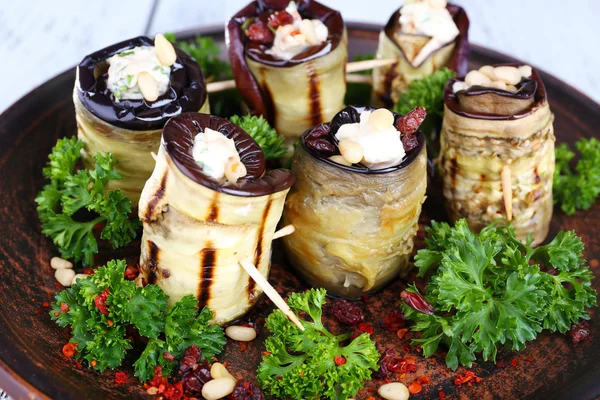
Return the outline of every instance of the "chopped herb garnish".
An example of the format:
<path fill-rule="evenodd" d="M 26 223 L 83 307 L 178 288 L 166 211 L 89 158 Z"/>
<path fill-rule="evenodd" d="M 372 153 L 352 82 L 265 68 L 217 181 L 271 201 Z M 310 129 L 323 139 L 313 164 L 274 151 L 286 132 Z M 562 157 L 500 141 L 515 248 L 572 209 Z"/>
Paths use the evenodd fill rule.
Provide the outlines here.
<path fill-rule="evenodd" d="M 136 52 L 132 50 L 128 51 L 125 51 L 118 54 L 119 57 L 125 57 L 131 55 L 132 55 Z"/>

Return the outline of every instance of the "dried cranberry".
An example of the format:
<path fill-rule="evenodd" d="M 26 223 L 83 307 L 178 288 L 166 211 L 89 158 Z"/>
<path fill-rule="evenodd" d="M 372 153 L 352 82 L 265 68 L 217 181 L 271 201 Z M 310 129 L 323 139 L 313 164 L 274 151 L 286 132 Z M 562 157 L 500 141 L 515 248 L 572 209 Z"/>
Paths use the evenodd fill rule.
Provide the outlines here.
<path fill-rule="evenodd" d="M 571 329 L 569 330 L 568 334 L 571 339 L 573 343 L 577 343 L 590 339 L 590 332 L 589 325 L 586 320 L 579 323 L 572 325 Z"/>
<path fill-rule="evenodd" d="M 260 400 L 264 399 L 264 396 L 260 389 L 250 382 L 243 379 L 239 379 L 236 383 L 234 390 L 228 398 L 232 400 Z"/>
<path fill-rule="evenodd" d="M 418 106 L 405 115 L 399 118 L 396 124 L 396 128 L 404 135 L 410 135 L 414 134 L 425 119 L 427 114 L 425 108 L 420 106 Z"/>
<path fill-rule="evenodd" d="M 384 379 L 388 377 L 390 373 L 388 366 L 391 360 L 395 358 L 395 349 L 387 349 L 383 354 L 382 353 L 378 362 L 379 368 L 373 375 L 375 378 Z"/>
<path fill-rule="evenodd" d="M 261 21 L 257 21 L 252 23 L 246 32 L 247 37 L 252 41 L 258 43 L 264 44 L 268 44 L 272 43 L 274 39 L 274 35 L 267 25 Z"/>
<path fill-rule="evenodd" d="M 180 400 L 182 399 L 184 394 L 183 387 L 183 383 L 184 382 L 180 381 L 167 387 L 163 394 L 164 399 L 167 400 Z"/>
<path fill-rule="evenodd" d="M 435 313 L 435 309 L 422 297 L 419 293 L 413 292 L 402 291 L 400 296 L 406 304 L 418 311 L 422 313 L 431 315 Z"/>
<path fill-rule="evenodd" d="M 179 372 L 182 377 L 183 387 L 185 391 L 194 394 L 201 394 L 202 388 L 205 383 L 212 379 L 210 373 L 210 366 L 205 362 L 201 362 L 201 352 L 197 347 L 192 345 L 185 352 L 180 364 Z"/>
<path fill-rule="evenodd" d="M 418 146 L 419 142 L 418 143 L 418 138 L 414 135 L 405 135 L 401 136 L 401 139 L 405 152 L 412 150 Z"/>
<path fill-rule="evenodd" d="M 355 325 L 363 320 L 363 314 L 361 309 L 356 305 L 348 301 L 344 300 L 339 300 L 334 303 L 332 308 L 332 312 L 334 316 L 340 323 L 348 325 Z"/>
<path fill-rule="evenodd" d="M 324 124 L 320 124 L 311 130 L 307 135 L 305 140 L 309 141 L 308 140 L 320 138 L 327 138 L 329 135 L 330 129 L 329 125 Z"/>
<path fill-rule="evenodd" d="M 271 28 L 276 29 L 280 26 L 288 25 L 293 24 L 294 20 L 293 16 L 286 11 L 284 9 L 283 11 L 279 11 L 269 16 L 268 22 L 268 26 Z"/>
<path fill-rule="evenodd" d="M 386 316 L 383 320 L 383 326 L 385 330 L 396 332 L 402 328 L 406 325 L 406 320 L 403 314 L 400 310 L 394 310 L 389 313 Z"/>
<path fill-rule="evenodd" d="M 137 266 L 131 265 L 127 265 L 124 275 L 125 279 L 128 280 L 135 280 L 139 274 L 139 269 Z"/>
<path fill-rule="evenodd" d="M 102 293 L 98 295 L 94 298 L 94 302 L 100 313 L 107 315 L 109 314 L 106 303 L 108 297 L 110 293 L 109 292 L 109 288 L 107 287 Z"/>

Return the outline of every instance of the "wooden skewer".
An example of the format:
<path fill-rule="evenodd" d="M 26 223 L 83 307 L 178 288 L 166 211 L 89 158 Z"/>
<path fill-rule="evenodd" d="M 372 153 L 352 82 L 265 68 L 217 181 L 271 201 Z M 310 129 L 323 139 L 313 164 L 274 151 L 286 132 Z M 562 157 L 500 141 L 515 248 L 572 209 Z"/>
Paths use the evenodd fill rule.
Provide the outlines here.
<path fill-rule="evenodd" d="M 348 63 L 346 67 L 347 77 L 348 82 L 359 83 L 367 83 L 371 81 L 371 77 L 367 75 L 362 76 L 360 75 L 352 75 L 352 73 L 390 65 L 394 64 L 398 60 L 392 59 L 378 59 L 374 60 L 369 60 L 353 62 Z M 226 80 L 224 81 L 211 82 L 207 84 L 207 89 L 208 93 L 219 92 L 236 88 L 235 80 Z"/>
<path fill-rule="evenodd" d="M 305 330 L 303 326 L 298 318 L 283 299 L 251 261 L 246 259 L 247 260 L 241 260 L 239 263 L 263 291 L 284 314 L 301 330 Z"/>
<path fill-rule="evenodd" d="M 512 221 L 512 193 L 511 174 L 511 170 L 509 165 L 505 165 L 502 170 L 501 177 L 503 194 L 506 213 L 508 221 Z"/>
<path fill-rule="evenodd" d="M 290 224 L 282 228 L 274 233 L 272 240 L 278 239 L 285 236 L 289 235 L 295 232 L 295 228 L 294 225 Z"/>
<path fill-rule="evenodd" d="M 153 157 L 154 161 L 157 161 L 157 155 L 153 152 L 151 152 L 151 156 Z"/>

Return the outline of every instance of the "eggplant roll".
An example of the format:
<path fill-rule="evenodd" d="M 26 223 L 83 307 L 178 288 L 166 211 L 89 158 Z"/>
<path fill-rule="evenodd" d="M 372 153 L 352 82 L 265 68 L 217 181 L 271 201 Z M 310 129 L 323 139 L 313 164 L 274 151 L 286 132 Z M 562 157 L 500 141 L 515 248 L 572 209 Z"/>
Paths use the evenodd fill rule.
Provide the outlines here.
<path fill-rule="evenodd" d="M 460 76 L 464 76 L 467 72 L 469 51 L 468 34 L 469 20 L 465 11 L 457 5 L 447 4 L 446 8 L 450 14 L 458 30 L 457 36 L 449 42 L 434 42 L 431 36 L 415 33 L 403 33 L 400 20 L 403 6 L 393 14 L 380 34 L 378 47 L 376 55 L 377 59 L 396 59 L 396 63 L 389 66 L 373 69 L 373 79 L 372 105 L 390 107 L 398 102 L 401 95 L 406 92 L 412 82 L 431 75 L 437 70 L 447 67 L 456 72 Z M 434 44 L 433 48 L 426 52 L 427 56 L 422 58 L 419 53 L 427 46 L 431 46 Z"/>
<path fill-rule="evenodd" d="M 153 47 L 155 41 L 143 36 L 121 42 L 89 55 L 78 66 L 73 98 L 76 114 L 78 138 L 84 142 L 83 160 L 87 169 L 94 168 L 93 155 L 99 152 L 111 152 L 117 161 L 117 169 L 122 177 L 119 181 L 110 181 L 110 189 L 120 189 L 137 206 L 142 188 L 154 169 L 154 160 L 151 153 L 158 151 L 163 126 L 170 117 L 188 111 L 210 112 L 205 80 L 199 65 L 188 55 L 175 47 L 176 57 L 175 63 L 170 67 L 170 76 L 166 82 L 166 91 L 154 101 L 132 98 L 118 98 L 118 92 L 109 89 L 109 59 L 116 57 L 127 59 L 122 54 L 136 56 L 132 54 L 135 49 Z"/>
<path fill-rule="evenodd" d="M 479 71 L 470 71 L 465 80 L 451 79 L 447 85 L 445 93 L 445 111 L 441 134 L 440 171 L 443 183 L 443 191 L 449 216 L 452 222 L 465 217 L 472 229 L 479 230 L 498 218 L 506 218 L 512 213 L 512 224 L 519 239 L 523 240 L 531 233 L 535 245 L 541 243 L 547 235 L 553 210 L 552 181 L 555 166 L 553 116 L 548 103 L 544 86 L 537 72 L 526 66 L 507 65 L 498 67 L 486 66 Z M 511 194 L 511 213 L 506 210 L 503 190 Z M 503 171 L 510 176 L 508 180 L 502 181 Z M 492 79 L 484 77 L 481 71 L 490 75 Z M 522 76 L 514 72 L 526 70 Z M 510 191 L 502 185 L 510 185 Z"/>
<path fill-rule="evenodd" d="M 294 155 L 292 167 L 296 182 L 286 201 L 283 218 L 283 224 L 293 224 L 296 229 L 293 234 L 283 238 L 288 257 L 294 267 L 311 285 L 326 288 L 330 294 L 347 298 L 356 298 L 379 289 L 398 275 L 405 276 L 409 270 L 409 258 L 413 249 L 413 239 L 418 229 L 418 221 L 425 196 L 427 180 L 426 174 L 427 160 L 423 134 L 419 131 L 413 135 L 413 145 L 405 154 L 400 164 L 377 170 L 368 168 L 361 164 L 343 165 L 335 161 L 341 149 L 335 135 L 343 124 L 359 122 L 361 112 L 371 109 L 348 107 L 335 117 L 330 124 L 324 124 L 308 131 L 303 135 Z M 394 114 L 395 121 L 401 116 Z"/>
<path fill-rule="evenodd" d="M 261 290 L 239 264 L 240 260 L 250 258 L 265 277 L 269 274 L 272 236 L 280 219 L 286 195 L 294 180 L 288 170 L 272 170 L 265 175 L 265 161 L 263 152 L 255 141 L 239 127 L 219 117 L 195 113 L 185 113 L 173 118 L 166 124 L 154 171 L 143 190 L 138 212 L 143 224 L 140 264 L 142 280 L 157 284 L 169 295 L 170 304 L 175 303 L 185 295 L 192 294 L 199 300 L 199 307 L 207 306 L 213 311 L 215 322 L 222 323 L 230 321 L 247 312 L 261 294 Z M 235 183 L 221 183 L 205 173 L 193 156 L 194 138 L 207 127 L 233 140 L 247 174 Z"/>
<path fill-rule="evenodd" d="M 227 25 L 227 39 L 229 55 L 237 86 L 249 108 L 251 113 L 265 116 L 279 134 L 287 139 L 286 143 L 291 146 L 304 131 L 323 122 L 328 121 L 343 107 L 346 89 L 345 68 L 347 57 L 347 38 L 344 22 L 340 13 L 312 0 L 297 0 L 297 15 L 305 21 L 319 21 L 317 28 L 326 33 L 321 43 L 303 48 L 297 47 L 301 51 L 290 58 L 291 54 L 286 57 L 273 49 L 279 44 L 278 33 L 272 34 L 267 25 L 273 27 L 273 20 L 278 18 L 282 21 L 276 30 L 280 32 L 291 31 L 294 35 L 301 31 L 292 30 L 293 24 L 282 25 L 293 20 L 288 18 L 289 0 L 258 0 L 251 3 L 235 15 Z M 266 36 L 272 35 L 266 39 L 256 33 L 266 29 Z"/>

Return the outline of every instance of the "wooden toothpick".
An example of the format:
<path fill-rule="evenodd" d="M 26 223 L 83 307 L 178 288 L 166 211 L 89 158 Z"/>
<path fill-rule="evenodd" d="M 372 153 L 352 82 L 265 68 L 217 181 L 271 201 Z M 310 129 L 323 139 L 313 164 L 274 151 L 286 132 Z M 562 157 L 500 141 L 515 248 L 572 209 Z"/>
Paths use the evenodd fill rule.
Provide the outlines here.
<path fill-rule="evenodd" d="M 297 316 L 296 316 L 283 299 L 262 274 L 251 261 L 246 259 L 247 260 L 241 260 L 239 263 L 270 299 L 302 332 L 304 328 Z"/>
<path fill-rule="evenodd" d="M 272 239 L 274 240 L 291 234 L 295 232 L 295 227 L 291 224 L 286 226 L 275 232 Z"/>
<path fill-rule="evenodd" d="M 391 65 L 398 61 L 395 59 L 375 59 L 373 60 L 369 60 L 359 61 L 347 63 L 346 68 L 346 72 L 349 73 L 357 72 Z"/>
<path fill-rule="evenodd" d="M 502 168 L 501 177 L 504 202 L 508 222 L 512 220 L 512 211 L 513 207 L 512 200 L 512 194 L 511 171 L 510 166 L 506 165 Z"/>

